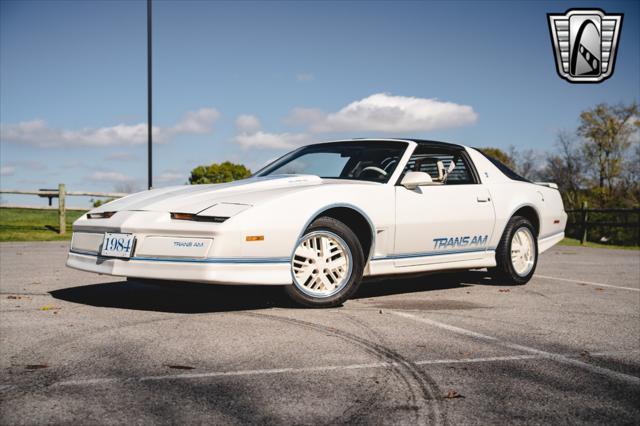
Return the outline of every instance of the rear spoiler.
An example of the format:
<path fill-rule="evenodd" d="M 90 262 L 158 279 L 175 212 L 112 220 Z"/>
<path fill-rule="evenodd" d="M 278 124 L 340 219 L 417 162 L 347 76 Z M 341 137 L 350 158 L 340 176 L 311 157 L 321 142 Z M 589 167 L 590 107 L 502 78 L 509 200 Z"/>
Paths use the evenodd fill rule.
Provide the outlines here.
<path fill-rule="evenodd" d="M 558 189 L 558 185 L 556 183 L 550 182 L 533 182 L 538 185 L 544 186 L 555 189 Z"/>

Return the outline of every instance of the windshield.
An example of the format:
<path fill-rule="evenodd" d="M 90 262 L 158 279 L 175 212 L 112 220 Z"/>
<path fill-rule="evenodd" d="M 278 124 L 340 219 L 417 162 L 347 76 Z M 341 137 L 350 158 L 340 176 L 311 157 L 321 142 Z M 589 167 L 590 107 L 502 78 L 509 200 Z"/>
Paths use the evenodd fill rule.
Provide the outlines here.
<path fill-rule="evenodd" d="M 256 173 L 256 176 L 303 174 L 316 175 L 323 178 L 360 180 L 385 183 L 390 179 L 408 145 L 404 142 L 382 141 L 354 141 L 329 143 L 306 146 L 290 153 L 270 164 Z"/>

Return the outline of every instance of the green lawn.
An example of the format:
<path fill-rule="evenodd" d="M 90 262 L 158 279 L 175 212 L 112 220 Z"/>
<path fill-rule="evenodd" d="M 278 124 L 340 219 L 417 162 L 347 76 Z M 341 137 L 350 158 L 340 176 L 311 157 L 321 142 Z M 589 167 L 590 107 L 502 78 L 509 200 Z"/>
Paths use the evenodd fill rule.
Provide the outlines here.
<path fill-rule="evenodd" d="M 588 242 L 584 245 L 585 247 L 602 248 L 618 249 L 631 250 L 640 250 L 640 246 L 623 246 L 607 244 L 603 244 Z M 565 238 L 558 244 L 566 246 L 582 246 L 579 240 L 569 238 Z"/>
<path fill-rule="evenodd" d="M 58 235 L 58 214 L 56 210 L 37 210 L 5 208 L 0 208 L 0 242 L 5 241 L 45 241 L 68 240 L 71 238 L 71 224 L 84 213 L 83 212 L 73 211 L 67 211 L 66 215 L 67 229 L 67 233 L 63 236 Z M 599 244 L 590 242 L 585 246 L 599 248 L 611 248 L 633 250 L 640 250 L 639 246 L 620 246 Z M 580 246 L 580 242 L 574 239 L 566 238 L 560 242 L 560 245 L 571 246 Z"/>
<path fill-rule="evenodd" d="M 38 210 L 24 209 L 0 208 L 0 241 L 42 241 L 69 240 L 71 237 L 71 224 L 84 213 L 77 211 L 66 211 L 67 233 L 62 236 L 58 234 L 58 214 L 57 210 Z"/>

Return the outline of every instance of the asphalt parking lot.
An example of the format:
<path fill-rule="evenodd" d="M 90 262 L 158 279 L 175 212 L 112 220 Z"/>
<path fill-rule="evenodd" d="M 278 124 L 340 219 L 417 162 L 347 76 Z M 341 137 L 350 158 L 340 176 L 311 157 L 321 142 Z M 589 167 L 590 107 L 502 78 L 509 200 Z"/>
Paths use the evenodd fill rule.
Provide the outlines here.
<path fill-rule="evenodd" d="M 557 246 L 541 257 L 536 276 L 527 286 L 498 286 L 480 273 L 448 274 L 365 282 L 354 300 L 335 310 L 307 310 L 293 308 L 278 288 L 234 287 L 185 284 L 154 285 L 74 271 L 65 267 L 66 243 L 4 243 L 0 245 L 0 417 L 1 424 L 72 423 L 88 424 L 133 423 L 270 423 L 397 423 L 401 424 L 592 423 L 638 424 L 640 420 L 640 252 Z"/>

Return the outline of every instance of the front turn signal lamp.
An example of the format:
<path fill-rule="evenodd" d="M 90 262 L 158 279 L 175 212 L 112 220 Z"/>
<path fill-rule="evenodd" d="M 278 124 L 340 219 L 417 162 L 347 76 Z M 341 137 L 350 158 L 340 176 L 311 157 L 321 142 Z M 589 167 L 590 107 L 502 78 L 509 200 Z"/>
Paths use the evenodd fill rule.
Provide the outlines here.
<path fill-rule="evenodd" d="M 98 213 L 91 213 L 87 214 L 87 217 L 90 219 L 103 219 L 112 217 L 116 212 L 102 212 Z"/>

